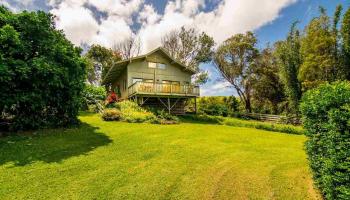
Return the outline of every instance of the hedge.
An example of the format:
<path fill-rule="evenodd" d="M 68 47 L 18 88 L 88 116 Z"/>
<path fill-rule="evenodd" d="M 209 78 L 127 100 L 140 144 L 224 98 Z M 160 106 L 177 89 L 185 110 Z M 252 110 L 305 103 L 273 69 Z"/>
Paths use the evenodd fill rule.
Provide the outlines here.
<path fill-rule="evenodd" d="M 335 82 L 337 83 L 323 85 L 316 89 L 308 91 L 302 98 L 301 109 L 304 125 L 308 139 L 306 147 L 310 163 L 314 178 L 317 185 L 326 199 L 350 199 L 350 82 Z"/>

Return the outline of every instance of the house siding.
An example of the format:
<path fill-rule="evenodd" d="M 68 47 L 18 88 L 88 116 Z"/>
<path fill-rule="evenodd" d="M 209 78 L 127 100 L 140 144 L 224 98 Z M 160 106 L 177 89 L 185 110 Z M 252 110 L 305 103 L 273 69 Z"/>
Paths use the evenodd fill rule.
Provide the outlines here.
<path fill-rule="evenodd" d="M 149 56 L 144 60 L 130 63 L 127 68 L 128 68 L 128 81 L 129 87 L 132 83 L 133 78 L 151 79 L 155 79 L 156 82 L 169 81 L 179 81 L 182 85 L 186 82 L 191 82 L 191 73 L 183 70 L 180 66 L 177 66 L 177 64 L 173 64 L 159 52 L 157 52 Z M 159 69 L 149 68 L 148 66 L 148 62 L 153 62 L 166 64 L 166 68 L 164 69 Z"/>

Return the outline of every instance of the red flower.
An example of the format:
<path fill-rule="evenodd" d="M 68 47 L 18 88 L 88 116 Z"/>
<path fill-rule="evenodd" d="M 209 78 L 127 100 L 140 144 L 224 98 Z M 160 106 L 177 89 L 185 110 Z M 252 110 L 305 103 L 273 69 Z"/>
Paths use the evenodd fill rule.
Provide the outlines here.
<path fill-rule="evenodd" d="M 109 103 L 113 103 L 116 102 L 118 98 L 117 97 L 116 93 L 113 91 L 112 91 L 107 98 L 107 102 Z"/>

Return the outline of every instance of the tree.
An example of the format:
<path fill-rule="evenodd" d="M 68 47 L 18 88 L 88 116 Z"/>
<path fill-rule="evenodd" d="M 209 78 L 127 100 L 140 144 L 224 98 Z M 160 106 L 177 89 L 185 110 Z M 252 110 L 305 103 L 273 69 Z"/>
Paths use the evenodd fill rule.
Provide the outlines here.
<path fill-rule="evenodd" d="M 179 61 L 184 64 L 190 69 L 197 72 L 196 77 L 196 83 L 205 83 L 208 78 L 207 73 L 200 70 L 199 68 L 199 64 L 209 62 L 212 58 L 214 42 L 213 38 L 209 36 L 203 32 L 199 34 L 194 28 L 189 28 L 181 27 L 181 30 L 174 30 L 167 34 L 162 38 L 162 45 L 170 54 L 173 57 Z"/>
<path fill-rule="evenodd" d="M 299 74 L 299 78 L 303 83 L 303 88 L 308 89 L 317 86 L 321 82 L 329 81 L 333 81 L 337 79 L 339 70 L 337 68 L 337 60 L 335 56 L 337 39 L 332 29 L 330 22 L 330 18 L 325 12 L 324 8 L 320 8 L 321 15 L 315 18 L 310 22 L 306 28 L 305 35 L 302 39 L 301 46 L 301 51 L 303 58 L 303 62 L 300 67 Z"/>
<path fill-rule="evenodd" d="M 88 73 L 88 78 L 90 77 L 91 80 L 97 80 L 98 84 L 95 85 L 100 85 L 101 82 L 104 78 L 109 70 L 114 64 L 116 62 L 120 61 L 121 57 L 119 53 L 115 52 L 111 49 L 109 49 L 99 45 L 92 45 L 88 52 L 87 51 L 86 57 L 93 63 L 93 67 L 90 66 Z"/>
<path fill-rule="evenodd" d="M 339 40 L 339 33 L 338 26 L 340 19 L 342 10 L 342 6 L 340 5 L 338 5 L 334 14 L 333 20 L 333 24 L 332 29 L 333 36 L 335 39 L 336 40 L 334 44 L 334 57 L 336 58 L 337 62 L 337 66 L 341 67 L 339 66 L 342 64 L 338 61 L 342 60 L 339 57 L 339 46 L 338 48 Z"/>
<path fill-rule="evenodd" d="M 113 48 L 114 51 L 117 52 L 121 55 L 123 59 L 129 59 L 133 57 L 135 57 L 139 55 L 141 51 L 141 44 L 140 40 L 136 36 L 132 35 L 131 36 L 127 38 L 122 42 L 114 45 Z"/>
<path fill-rule="evenodd" d="M 253 77 L 253 69 L 256 64 L 258 56 L 258 51 L 256 47 L 257 40 L 255 36 L 252 32 L 248 32 L 245 34 L 237 34 L 231 37 L 222 43 L 218 48 L 214 56 L 214 63 L 223 78 L 231 84 L 235 89 L 240 98 L 241 102 L 244 103 L 246 111 L 250 113 L 252 109 L 251 106 L 252 85 Z"/>
<path fill-rule="evenodd" d="M 300 99 L 302 94 L 301 89 L 301 84 L 298 79 L 298 75 L 300 66 L 302 62 L 302 58 L 300 52 L 300 37 L 299 32 L 296 28 L 297 23 L 293 23 L 291 27 L 290 31 L 285 41 L 280 41 L 275 44 L 275 49 L 274 53 L 277 60 L 277 64 L 279 65 L 279 72 L 285 91 L 286 96 L 287 94 L 289 105 L 289 109 L 291 113 L 298 114 L 299 110 L 298 107 Z"/>
<path fill-rule="evenodd" d="M 80 55 L 81 49 L 73 46 L 71 42 L 67 40 L 62 32 L 55 29 L 54 20 L 54 16 L 41 11 L 35 12 L 25 12 L 14 14 L 5 8 L 0 6 L 0 113 L 0 122 L 10 120 L 10 130 L 24 130 L 48 127 L 67 126 L 78 122 L 77 116 L 81 100 L 80 96 L 84 86 L 86 64 Z"/>
<path fill-rule="evenodd" d="M 344 65 L 345 73 L 347 77 L 347 80 L 350 80 L 350 8 L 348 8 L 343 17 L 342 23 L 341 26 L 342 49 L 343 61 Z"/>
<path fill-rule="evenodd" d="M 258 60 L 257 64 L 254 69 L 253 84 L 253 94 L 254 98 L 264 104 L 268 101 L 271 105 L 273 114 L 278 114 L 278 104 L 284 100 L 284 94 L 283 85 L 280 79 L 278 71 L 279 71 L 278 65 L 276 59 L 273 54 L 273 48 L 267 47 L 261 52 Z"/>

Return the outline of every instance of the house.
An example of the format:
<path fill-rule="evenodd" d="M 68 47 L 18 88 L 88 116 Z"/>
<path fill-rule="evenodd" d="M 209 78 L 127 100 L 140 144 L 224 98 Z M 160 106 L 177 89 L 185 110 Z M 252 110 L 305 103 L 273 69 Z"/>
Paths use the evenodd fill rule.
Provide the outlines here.
<path fill-rule="evenodd" d="M 191 78 L 195 73 L 195 72 L 176 60 L 163 48 L 158 48 L 146 54 L 117 62 L 108 72 L 102 83 L 104 85 L 110 86 L 113 91 L 117 88 L 119 88 L 120 94 L 120 98 L 124 100 L 127 99 L 135 101 L 141 106 L 156 107 L 154 108 L 163 109 L 173 114 L 184 114 L 186 101 L 194 98 L 195 104 L 195 111 L 196 109 L 196 99 L 200 94 L 199 86 L 193 85 L 191 82 Z"/>

